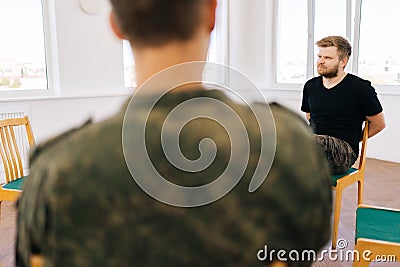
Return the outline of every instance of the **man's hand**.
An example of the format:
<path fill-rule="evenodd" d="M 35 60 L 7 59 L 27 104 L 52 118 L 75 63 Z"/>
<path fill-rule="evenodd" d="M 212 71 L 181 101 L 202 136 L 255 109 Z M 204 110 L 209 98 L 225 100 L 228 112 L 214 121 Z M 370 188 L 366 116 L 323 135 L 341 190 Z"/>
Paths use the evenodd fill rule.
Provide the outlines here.
<path fill-rule="evenodd" d="M 310 114 L 308 111 L 306 114 L 306 118 L 309 123 L 310 121 Z"/>

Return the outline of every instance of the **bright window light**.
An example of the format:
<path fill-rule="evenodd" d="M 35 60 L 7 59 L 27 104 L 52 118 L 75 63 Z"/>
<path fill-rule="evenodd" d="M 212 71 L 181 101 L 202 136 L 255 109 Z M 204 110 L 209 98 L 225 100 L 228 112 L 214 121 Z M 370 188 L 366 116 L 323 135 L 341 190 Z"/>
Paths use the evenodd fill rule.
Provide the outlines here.
<path fill-rule="evenodd" d="M 399 47 L 400 39 L 399 33 L 400 18 L 399 14 L 400 6 L 400 1 L 396 0 L 369 0 L 362 2 L 361 17 L 359 50 L 358 71 L 360 76 L 371 81 L 374 85 L 400 85 L 400 51 Z"/>
<path fill-rule="evenodd" d="M 2 0 L 0 3 L 0 32 L 1 36 L 0 47 L 0 91 L 31 89 L 46 89 L 48 88 L 44 39 L 42 4 L 40 0 Z"/>
<path fill-rule="evenodd" d="M 307 70 L 307 24 L 308 20 L 307 15 L 307 0 L 279 0 L 278 3 L 277 40 L 277 68 L 276 79 L 277 83 L 305 83 Z"/>

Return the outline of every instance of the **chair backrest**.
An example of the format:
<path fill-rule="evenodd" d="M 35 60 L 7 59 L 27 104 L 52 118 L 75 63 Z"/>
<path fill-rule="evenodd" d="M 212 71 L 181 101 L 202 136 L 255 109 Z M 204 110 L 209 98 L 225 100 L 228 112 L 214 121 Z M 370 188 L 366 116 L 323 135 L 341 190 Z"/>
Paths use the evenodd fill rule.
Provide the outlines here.
<path fill-rule="evenodd" d="M 25 126 L 26 135 L 28 143 L 30 148 L 34 146 L 35 143 L 31 126 L 29 120 L 27 116 L 21 118 L 15 118 L 0 120 L 0 154 L 3 164 L 6 177 L 6 183 L 13 181 L 24 176 L 23 166 L 20 151 L 18 146 L 15 131 L 16 127 Z"/>
<path fill-rule="evenodd" d="M 365 166 L 366 156 L 367 144 L 369 131 L 368 130 L 369 123 L 368 120 L 366 120 L 364 126 L 362 142 L 362 146 L 360 156 L 358 171 L 363 171 Z"/>

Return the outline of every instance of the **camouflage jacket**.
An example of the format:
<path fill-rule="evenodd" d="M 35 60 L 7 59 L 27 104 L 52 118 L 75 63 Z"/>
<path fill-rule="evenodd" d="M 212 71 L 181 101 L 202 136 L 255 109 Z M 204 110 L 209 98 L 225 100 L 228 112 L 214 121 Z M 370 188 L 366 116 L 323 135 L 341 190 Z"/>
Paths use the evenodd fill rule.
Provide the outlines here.
<path fill-rule="evenodd" d="M 318 250 L 330 239 L 331 196 L 328 167 L 316 146 L 304 121 L 292 112 L 276 104 L 267 105 L 253 104 L 256 109 L 272 109 L 274 127 L 269 127 L 261 130 L 250 109 L 233 101 L 220 91 L 212 90 L 195 90 L 184 93 L 168 93 L 153 109 L 150 116 L 146 117 L 145 105 L 130 109 L 124 106 L 118 114 L 100 123 L 89 123 L 80 129 L 71 131 L 38 147 L 31 157 L 30 173 L 18 204 L 17 266 L 27 266 L 31 253 L 44 255 L 45 266 L 242 266 L 264 266 L 256 254 L 267 245 L 269 250 L 275 249 Z M 208 184 L 222 175 L 230 163 L 234 166 L 229 175 L 237 171 L 241 179 L 227 194 L 215 201 L 192 208 L 171 206 L 155 199 L 145 192 L 132 177 L 131 173 L 147 163 L 150 159 L 157 172 L 174 184 L 190 187 Z M 231 147 L 232 141 L 240 131 L 232 129 L 229 121 L 221 122 L 205 118 L 188 121 L 183 128 L 173 117 L 170 126 L 162 130 L 163 123 L 176 105 L 200 96 L 215 99 L 233 109 L 245 127 L 249 142 L 246 148 L 246 141 Z M 194 161 L 209 150 L 217 150 L 210 165 L 195 172 L 186 170 L 170 163 L 167 153 L 161 148 L 163 142 L 175 142 L 179 144 L 183 157 Z M 135 170 L 131 170 L 124 156 L 124 150 L 130 150 L 129 140 L 123 140 L 123 136 L 130 133 L 129 127 L 135 128 L 145 116 L 146 122 L 145 138 L 147 155 L 140 151 L 130 151 L 135 159 Z M 262 145 L 273 147 L 276 140 L 276 146 L 272 166 L 266 178 L 255 192 L 249 193 L 249 185 L 259 162 Z M 189 116 L 206 111 L 210 114 L 221 112 L 209 103 L 192 103 Z M 238 151 L 243 154 L 240 158 L 245 158 L 246 166 L 242 172 L 235 170 L 236 162 L 231 162 Z M 276 139 L 262 144 L 260 134 L 272 134 L 276 129 Z M 198 145 L 205 138 L 211 138 L 215 145 Z M 293 262 L 292 266 L 308 266 L 306 262 Z M 178 141 L 170 132 L 178 129 L 179 135 Z M 138 173 L 145 176 L 146 170 Z"/>

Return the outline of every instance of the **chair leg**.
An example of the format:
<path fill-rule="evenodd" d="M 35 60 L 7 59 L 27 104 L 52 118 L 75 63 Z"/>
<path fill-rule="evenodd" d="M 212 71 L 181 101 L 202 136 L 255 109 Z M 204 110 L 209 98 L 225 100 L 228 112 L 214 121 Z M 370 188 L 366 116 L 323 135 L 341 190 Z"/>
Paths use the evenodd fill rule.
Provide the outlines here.
<path fill-rule="evenodd" d="M 370 261 L 366 261 L 362 256 L 362 254 L 364 251 L 363 245 L 361 245 L 358 243 L 356 243 L 354 250 L 358 251 L 360 256 L 358 260 L 356 259 L 354 259 L 353 263 L 353 267 L 368 267 L 370 263 Z"/>
<path fill-rule="evenodd" d="M 358 180 L 358 205 L 362 204 L 363 198 L 363 194 L 364 182 L 360 180 Z"/>
<path fill-rule="evenodd" d="M 365 261 L 361 260 L 360 261 L 354 260 L 353 265 L 353 267 L 368 267 L 370 263 L 370 262 Z"/>
<path fill-rule="evenodd" d="M 332 237 L 332 248 L 335 249 L 336 249 L 337 238 L 338 236 L 338 231 L 340 215 L 341 204 L 342 196 L 342 189 L 336 188 L 336 192 L 334 210 L 333 226 Z"/>

